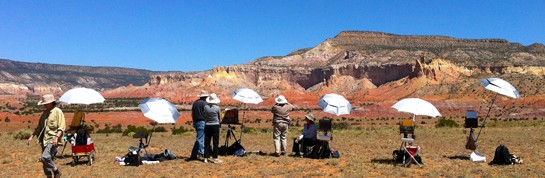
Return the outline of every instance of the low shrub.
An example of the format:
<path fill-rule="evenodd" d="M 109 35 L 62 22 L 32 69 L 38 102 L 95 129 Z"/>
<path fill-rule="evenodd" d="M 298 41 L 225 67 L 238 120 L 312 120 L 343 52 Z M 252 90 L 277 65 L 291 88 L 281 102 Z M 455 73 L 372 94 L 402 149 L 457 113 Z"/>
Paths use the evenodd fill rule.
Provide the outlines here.
<path fill-rule="evenodd" d="M 14 139 L 23 140 L 30 138 L 32 134 L 32 131 L 25 129 L 21 130 L 20 130 L 16 132 L 13 136 Z"/>
<path fill-rule="evenodd" d="M 458 125 L 454 120 L 444 118 L 440 118 L 435 126 L 436 128 L 445 127 L 459 127 L 459 123 Z"/>
<path fill-rule="evenodd" d="M 167 132 L 167 129 L 164 127 L 162 126 L 158 126 L 160 127 L 155 127 L 153 130 L 153 132 Z"/>
<path fill-rule="evenodd" d="M 128 125 L 126 129 L 122 132 L 122 136 L 129 136 L 127 135 L 131 132 L 138 133 L 148 133 L 151 131 L 142 126 L 137 127 L 132 125 Z"/>
<path fill-rule="evenodd" d="M 171 130 L 173 136 L 174 135 L 182 134 L 184 133 L 190 131 L 186 129 L 182 126 L 181 126 L 178 128 L 177 129 L 175 125 Z"/>
<path fill-rule="evenodd" d="M 350 124 L 346 122 L 333 122 L 332 127 L 333 130 L 345 130 L 350 128 Z"/>
<path fill-rule="evenodd" d="M 121 127 L 122 127 L 121 124 L 116 125 L 112 127 L 111 128 L 109 124 L 107 124 L 106 123 L 105 128 L 97 130 L 97 133 L 122 133 L 123 131 Z"/>

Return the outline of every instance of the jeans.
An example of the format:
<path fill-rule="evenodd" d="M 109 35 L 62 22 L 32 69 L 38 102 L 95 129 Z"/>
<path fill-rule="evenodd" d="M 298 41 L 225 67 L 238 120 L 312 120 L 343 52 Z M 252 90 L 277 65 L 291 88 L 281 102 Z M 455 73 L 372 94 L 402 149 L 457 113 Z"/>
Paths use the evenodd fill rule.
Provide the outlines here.
<path fill-rule="evenodd" d="M 197 155 L 200 154 L 204 154 L 204 135 L 205 121 L 204 121 L 193 122 L 195 123 L 193 125 L 195 129 L 197 134 L 196 136 L 196 140 L 192 150 L 190 158 L 197 158 Z"/>
<path fill-rule="evenodd" d="M 54 161 L 53 163 L 54 155 L 56 155 L 57 150 L 57 146 L 54 146 L 50 143 L 49 143 L 44 146 L 46 147 L 42 146 L 42 154 L 40 158 L 41 161 L 43 165 L 43 170 L 45 174 L 50 176 L 53 175 L 55 168 L 56 167 Z"/>
<path fill-rule="evenodd" d="M 274 126 L 273 131 L 274 129 L 273 138 L 273 139 L 275 147 L 275 153 L 279 154 L 282 153 L 286 153 L 287 147 L 287 142 L 286 137 L 288 129 L 288 124 L 286 123 L 275 123 Z"/>
<path fill-rule="evenodd" d="M 219 139 L 220 125 L 206 125 L 205 128 L 205 151 L 204 158 L 210 158 L 211 153 L 213 155 L 211 156 L 215 159 L 219 158 L 218 157 L 219 149 L 218 144 L 219 146 Z M 212 147 L 210 144 L 212 140 Z"/>

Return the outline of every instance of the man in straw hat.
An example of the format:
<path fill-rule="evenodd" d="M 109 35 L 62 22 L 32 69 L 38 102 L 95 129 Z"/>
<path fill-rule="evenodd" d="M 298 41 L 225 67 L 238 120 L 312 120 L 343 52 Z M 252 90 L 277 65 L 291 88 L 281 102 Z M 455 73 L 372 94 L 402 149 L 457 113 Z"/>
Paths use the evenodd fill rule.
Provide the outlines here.
<path fill-rule="evenodd" d="M 271 111 L 273 114 L 273 138 L 275 149 L 275 156 L 279 157 L 281 155 L 285 155 L 287 146 L 286 135 L 287 135 L 288 127 L 290 121 L 289 112 L 295 109 L 295 106 L 289 103 L 286 98 L 282 94 L 275 99 L 276 104 L 272 107 Z"/>
<path fill-rule="evenodd" d="M 50 94 L 45 94 L 47 95 L 43 95 L 42 100 L 38 102 L 38 105 L 42 105 L 45 109 L 41 116 L 37 126 L 34 131 L 30 138 L 28 139 L 27 144 L 31 142 L 34 136 L 37 136 L 39 143 L 42 149 L 42 154 L 39 160 L 43 165 L 43 171 L 47 177 L 60 177 L 61 173 L 59 169 L 55 164 L 53 160 L 57 152 L 57 148 L 62 142 L 62 135 L 66 128 L 65 118 L 62 110 L 56 107 L 57 102 L 54 96 Z"/>
<path fill-rule="evenodd" d="M 300 157 L 300 148 L 302 148 L 302 152 L 304 157 L 308 157 L 307 147 L 312 147 L 316 144 L 317 140 L 317 128 L 315 124 L 315 118 L 312 114 L 308 114 L 304 117 L 306 122 L 303 129 L 302 134 L 294 139 L 293 149 L 291 150 L 295 153 L 294 157 Z"/>
<path fill-rule="evenodd" d="M 197 134 L 196 136 L 196 140 L 191 153 L 190 160 L 196 160 L 198 159 L 198 155 L 203 155 L 204 153 L 204 139 L 205 117 L 205 107 L 207 104 L 205 100 L 209 95 L 207 91 L 203 90 L 202 89 L 200 95 L 196 95 L 200 98 L 198 99 L 193 103 L 191 113 L 192 111 L 192 116 L 193 126 L 195 129 Z"/>

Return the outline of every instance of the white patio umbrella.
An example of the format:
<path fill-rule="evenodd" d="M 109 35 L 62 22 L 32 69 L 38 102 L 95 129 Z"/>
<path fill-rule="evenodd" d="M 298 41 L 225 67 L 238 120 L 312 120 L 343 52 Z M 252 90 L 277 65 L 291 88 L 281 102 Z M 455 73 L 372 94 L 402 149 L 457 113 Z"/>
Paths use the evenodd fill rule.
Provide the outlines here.
<path fill-rule="evenodd" d="M 502 79 L 498 78 L 484 78 L 486 79 L 481 79 L 480 81 L 483 86 L 483 87 L 496 93 L 499 94 L 513 98 L 520 98 L 520 95 L 518 91 L 508 82 Z"/>
<path fill-rule="evenodd" d="M 416 114 L 417 115 L 422 115 L 434 117 L 441 116 L 441 115 L 437 109 L 430 103 L 426 101 L 419 98 L 406 98 L 399 101 L 392 106 L 392 107 L 400 112 L 405 112 L 413 114 L 413 121 L 415 121 Z"/>
<path fill-rule="evenodd" d="M 352 108 L 352 106 L 349 101 L 342 96 L 337 94 L 331 93 L 332 94 L 327 94 L 322 96 L 318 102 L 318 106 L 324 110 L 322 111 L 329 113 L 334 114 L 338 116 L 341 115 L 350 114 L 350 112 Z"/>
<path fill-rule="evenodd" d="M 64 93 L 60 98 L 59 101 L 69 104 L 84 104 L 89 105 L 87 104 L 103 103 L 105 100 L 103 96 L 98 92 L 92 89 L 86 88 L 73 88 Z"/>
<path fill-rule="evenodd" d="M 263 100 L 259 94 L 253 90 L 251 89 L 245 88 L 241 88 L 234 91 L 230 94 L 234 100 L 237 100 L 243 102 L 241 103 L 250 104 L 258 104 L 263 101 Z M 243 113 L 242 120 L 242 124 L 244 124 L 245 118 L 245 114 L 246 110 L 244 110 Z M 242 133 L 241 131 L 239 142 L 241 142 L 242 138 Z"/>
<path fill-rule="evenodd" d="M 244 103 L 257 104 L 263 101 L 263 100 L 258 93 L 257 93 L 253 90 L 246 88 L 241 88 L 232 92 L 231 95 L 233 99 L 240 101 Z"/>
<path fill-rule="evenodd" d="M 477 141 L 479 137 L 482 130 L 483 129 L 492 107 L 498 95 L 499 94 L 513 98 L 517 99 L 521 97 L 518 91 L 508 82 L 502 79 L 498 78 L 487 78 L 483 79 L 479 79 L 484 88 L 492 91 L 496 93 L 488 109 L 488 111 L 483 121 L 482 126 L 479 131 L 479 133 L 476 139 L 475 140 Z"/>
<path fill-rule="evenodd" d="M 142 112 L 143 112 L 144 116 L 159 123 L 176 123 L 176 122 L 180 116 L 180 115 L 176 107 L 171 103 L 161 98 L 147 98 L 140 102 L 139 107 Z"/>

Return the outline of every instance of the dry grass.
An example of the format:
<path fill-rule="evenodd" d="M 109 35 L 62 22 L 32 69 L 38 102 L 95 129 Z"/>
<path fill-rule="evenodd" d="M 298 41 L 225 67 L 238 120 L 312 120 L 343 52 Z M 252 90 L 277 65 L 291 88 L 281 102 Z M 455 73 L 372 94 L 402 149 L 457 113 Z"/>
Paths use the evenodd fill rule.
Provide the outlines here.
<path fill-rule="evenodd" d="M 501 166 L 490 166 L 486 163 L 474 163 L 466 160 L 448 158 L 462 154 L 465 136 L 462 132 L 463 128 L 443 128 L 421 127 L 417 130 L 417 143 L 423 148 L 421 155 L 425 164 L 424 169 L 414 165 L 408 168 L 393 165 L 390 160 L 392 151 L 400 146 L 399 135 L 395 127 L 371 128 L 360 130 L 347 130 L 334 132 L 334 140 L 331 144 L 332 149 L 341 150 L 341 159 L 325 159 L 319 160 L 289 157 L 279 157 L 252 155 L 245 157 L 219 157 L 226 162 L 220 164 L 207 164 L 197 161 L 186 161 L 194 141 L 194 133 L 173 136 L 168 133 L 155 134 L 152 140 L 152 147 L 147 150 L 152 153 L 159 153 L 164 149 L 170 149 L 183 159 L 168 161 L 153 165 L 143 165 L 139 167 L 127 167 L 119 166 L 114 160 L 116 156 L 121 156 L 126 153 L 129 146 L 137 144 L 137 140 L 117 134 L 92 134 L 96 146 L 97 154 L 96 162 L 91 166 L 84 165 L 70 166 L 71 158 L 58 159 L 56 163 L 60 165 L 65 177 L 73 177 L 199 177 L 203 176 L 222 177 L 372 177 L 411 177 L 415 176 L 432 177 L 535 177 L 545 175 L 545 149 L 544 130 L 543 126 L 524 127 L 486 128 L 480 138 L 480 149 L 490 162 L 493 158 L 495 147 L 501 144 L 505 144 L 511 152 L 522 157 L 525 161 L 523 165 Z M 0 166 L 4 169 L 0 173 L 0 177 L 27 177 L 42 176 L 41 163 L 35 162 L 39 155 L 39 146 L 34 144 L 27 147 L 26 141 L 16 140 L 9 134 L 1 134 L 0 143 Z M 253 133 L 243 135 L 242 142 L 248 151 L 260 150 L 269 153 L 273 152 L 272 133 Z M 288 138 L 294 137 L 298 131 L 292 130 Z M 225 141 L 222 136 L 219 143 Z M 69 149 L 64 153 L 70 153 Z"/>

